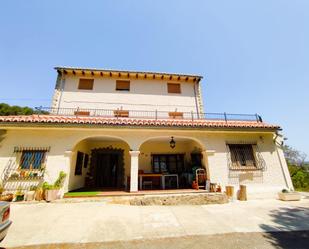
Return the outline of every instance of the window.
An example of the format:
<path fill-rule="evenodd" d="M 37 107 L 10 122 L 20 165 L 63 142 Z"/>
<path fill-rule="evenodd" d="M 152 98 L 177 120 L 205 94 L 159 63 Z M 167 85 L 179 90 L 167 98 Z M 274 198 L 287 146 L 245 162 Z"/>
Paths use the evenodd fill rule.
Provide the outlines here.
<path fill-rule="evenodd" d="M 167 83 L 168 93 L 181 93 L 181 85 L 177 83 Z"/>
<path fill-rule="evenodd" d="M 44 150 L 23 150 L 22 153 L 20 164 L 20 168 L 23 169 L 41 169 L 41 167 L 44 161 L 46 151 Z"/>
<path fill-rule="evenodd" d="M 116 83 L 116 90 L 119 91 L 130 91 L 130 81 L 126 80 L 117 80 Z"/>
<path fill-rule="evenodd" d="M 80 81 L 79 82 L 78 89 L 85 90 L 92 90 L 93 88 L 94 79 L 88 79 L 82 78 L 78 80 Z"/>
<path fill-rule="evenodd" d="M 167 173 L 165 172 L 172 173 L 180 173 L 184 172 L 184 155 L 182 154 L 158 154 L 156 155 L 152 155 L 152 168 L 154 173 Z"/>
<path fill-rule="evenodd" d="M 228 144 L 231 154 L 232 169 L 242 169 L 247 167 L 250 168 L 256 167 L 256 163 L 252 145 L 250 144 Z"/>
<path fill-rule="evenodd" d="M 77 156 L 75 170 L 75 175 L 82 175 L 82 169 L 84 157 L 84 153 L 78 151 Z"/>

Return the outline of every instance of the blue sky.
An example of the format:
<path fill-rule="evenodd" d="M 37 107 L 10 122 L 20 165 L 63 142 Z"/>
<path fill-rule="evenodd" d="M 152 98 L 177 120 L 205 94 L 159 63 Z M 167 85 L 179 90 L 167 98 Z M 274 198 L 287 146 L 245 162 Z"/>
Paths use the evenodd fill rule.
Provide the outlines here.
<path fill-rule="evenodd" d="M 309 0 L 257 0 L 183 1 L 179 0 L 107 1 L 1 1 L 0 18 L 0 62 L 1 84 L 0 102 L 32 106 L 49 106 L 57 74 L 52 68 L 57 65 L 171 72 L 200 74 L 204 76 L 203 85 L 204 103 L 207 112 L 260 113 L 266 121 L 281 125 L 290 145 L 309 154 L 309 134 L 308 130 L 309 116 Z"/>

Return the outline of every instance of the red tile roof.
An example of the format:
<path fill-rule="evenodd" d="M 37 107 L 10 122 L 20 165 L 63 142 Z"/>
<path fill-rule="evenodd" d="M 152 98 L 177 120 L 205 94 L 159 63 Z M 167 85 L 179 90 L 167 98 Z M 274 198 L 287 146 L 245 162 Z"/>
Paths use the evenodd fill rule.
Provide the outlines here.
<path fill-rule="evenodd" d="M 114 126 L 137 126 L 160 127 L 177 127 L 200 128 L 255 128 L 276 129 L 280 129 L 280 127 L 276 125 L 267 124 L 263 122 L 247 121 L 234 121 L 214 120 L 198 120 L 170 119 L 159 119 L 157 120 L 153 119 L 131 118 L 98 117 L 69 116 L 49 115 L 31 115 L 27 116 L 0 116 L 0 125 L 4 123 L 8 124 L 21 123 L 25 123 L 54 124 L 78 124 L 91 125 Z"/>

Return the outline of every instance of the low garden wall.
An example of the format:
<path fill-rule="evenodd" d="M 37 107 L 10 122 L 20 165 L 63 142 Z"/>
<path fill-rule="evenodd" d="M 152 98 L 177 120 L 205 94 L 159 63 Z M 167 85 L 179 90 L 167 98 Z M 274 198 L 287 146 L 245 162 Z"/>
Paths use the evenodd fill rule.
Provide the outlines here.
<path fill-rule="evenodd" d="M 201 194 L 192 194 L 180 195 L 158 196 L 142 196 L 136 197 L 130 200 L 130 205 L 139 205 L 137 206 L 146 205 L 195 205 L 218 204 L 223 204 L 228 203 L 228 198 L 225 193 L 203 193 Z"/>

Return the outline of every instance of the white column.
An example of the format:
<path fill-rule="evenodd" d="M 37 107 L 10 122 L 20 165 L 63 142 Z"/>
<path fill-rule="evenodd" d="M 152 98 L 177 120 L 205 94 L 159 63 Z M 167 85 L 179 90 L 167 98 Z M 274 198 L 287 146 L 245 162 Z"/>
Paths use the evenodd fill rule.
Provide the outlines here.
<path fill-rule="evenodd" d="M 61 196 L 62 197 L 64 193 L 68 192 L 69 188 L 69 180 L 71 172 L 71 160 L 73 153 L 72 151 L 67 150 L 64 154 L 64 166 L 63 171 L 67 174 L 66 179 L 65 179 L 63 188 L 60 190 Z"/>
<path fill-rule="evenodd" d="M 130 179 L 130 192 L 137 192 L 138 190 L 138 157 L 140 153 L 140 151 L 130 151 L 131 159 Z"/>

